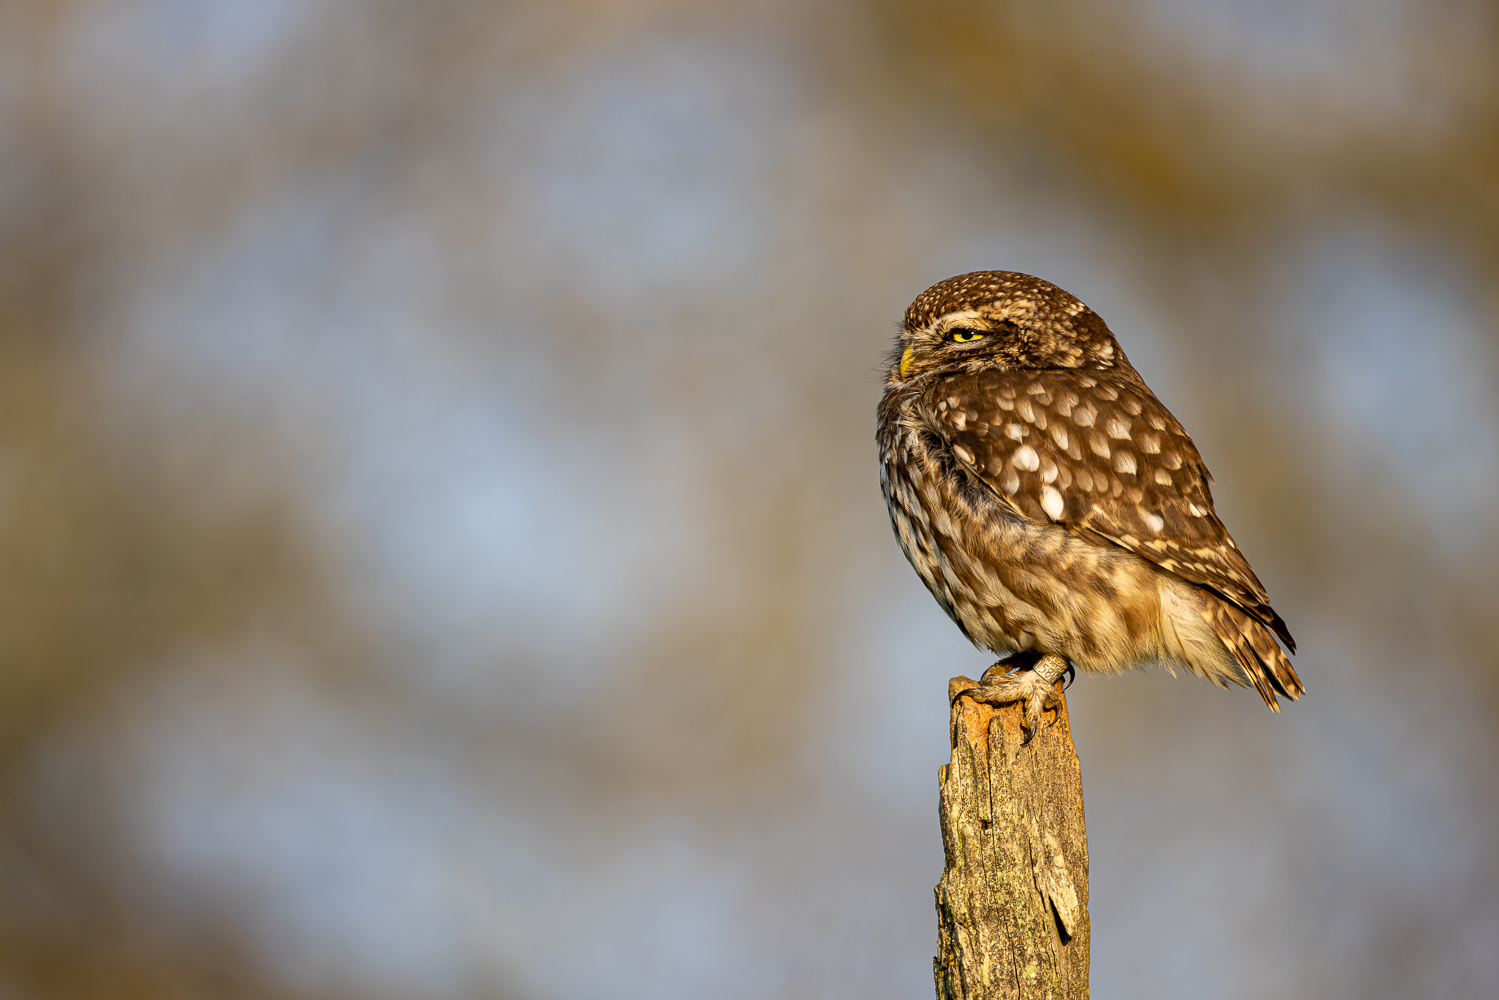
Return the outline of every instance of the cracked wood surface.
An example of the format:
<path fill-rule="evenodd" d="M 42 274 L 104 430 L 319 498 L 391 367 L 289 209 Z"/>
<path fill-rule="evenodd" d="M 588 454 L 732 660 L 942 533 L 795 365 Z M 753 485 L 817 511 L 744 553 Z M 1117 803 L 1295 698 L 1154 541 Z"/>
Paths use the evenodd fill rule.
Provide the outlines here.
<path fill-rule="evenodd" d="M 1055 716 L 1047 712 L 1033 741 L 1022 745 L 1021 705 L 990 706 L 962 696 L 953 705 L 951 715 L 952 756 L 939 770 L 941 826 L 947 865 L 935 891 L 939 922 L 939 953 L 933 962 L 939 1000 L 1087 1000 L 1089 967 L 1088 860 L 1080 766 L 1070 735 L 1065 700 Z M 976 682 L 961 676 L 950 681 L 949 695 L 976 686 Z"/>

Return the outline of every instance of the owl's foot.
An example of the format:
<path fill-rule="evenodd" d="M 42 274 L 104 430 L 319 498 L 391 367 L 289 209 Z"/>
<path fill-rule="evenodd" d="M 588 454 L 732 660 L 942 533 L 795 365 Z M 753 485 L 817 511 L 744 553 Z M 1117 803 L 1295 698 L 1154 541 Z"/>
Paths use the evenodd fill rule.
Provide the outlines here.
<path fill-rule="evenodd" d="M 1064 673 L 1073 671 L 1065 658 L 1053 655 L 1044 655 L 1028 666 L 1016 666 L 1014 657 L 999 662 L 990 667 L 981 678 L 979 686 L 958 693 L 958 697 L 965 695 L 977 701 L 990 704 L 1023 703 L 1023 719 L 1024 743 L 1028 743 L 1034 736 L 1039 726 L 1042 714 L 1048 709 L 1060 710 L 1061 700 L 1054 683 Z"/>

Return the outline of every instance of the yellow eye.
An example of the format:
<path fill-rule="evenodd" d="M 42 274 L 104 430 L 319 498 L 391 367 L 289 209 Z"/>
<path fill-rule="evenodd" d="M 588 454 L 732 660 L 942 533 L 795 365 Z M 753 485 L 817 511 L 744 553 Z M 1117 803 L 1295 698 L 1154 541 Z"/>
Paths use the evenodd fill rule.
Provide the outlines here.
<path fill-rule="evenodd" d="M 966 343 L 978 340 L 984 337 L 985 333 L 980 331 L 969 329 L 955 329 L 949 332 L 949 338 L 952 342 L 959 343 Z"/>

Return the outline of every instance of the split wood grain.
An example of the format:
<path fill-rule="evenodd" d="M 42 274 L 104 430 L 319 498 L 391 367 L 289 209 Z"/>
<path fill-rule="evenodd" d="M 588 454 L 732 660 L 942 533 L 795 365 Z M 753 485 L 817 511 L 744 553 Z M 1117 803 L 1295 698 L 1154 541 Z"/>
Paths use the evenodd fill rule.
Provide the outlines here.
<path fill-rule="evenodd" d="M 1090 943 L 1088 900 L 1088 857 L 1080 766 L 1070 734 L 1065 701 L 1055 714 L 1048 712 L 1031 743 L 1023 743 L 1020 704 L 990 706 L 961 696 L 951 705 L 951 761 L 939 769 L 941 827 L 947 865 L 935 890 L 939 924 L 939 953 L 934 962 L 938 1000 L 1087 1000 Z M 949 698 L 977 683 L 960 676 L 949 681 Z"/>

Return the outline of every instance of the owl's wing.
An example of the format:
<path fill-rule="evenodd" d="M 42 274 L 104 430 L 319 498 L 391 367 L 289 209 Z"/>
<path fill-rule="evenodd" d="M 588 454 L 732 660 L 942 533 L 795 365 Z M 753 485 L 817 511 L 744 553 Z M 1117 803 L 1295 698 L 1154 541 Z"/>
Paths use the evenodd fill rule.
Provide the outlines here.
<path fill-rule="evenodd" d="M 943 378 L 926 394 L 924 410 L 957 459 L 1023 516 L 1040 523 L 1056 523 L 1097 544 L 1119 546 L 1187 580 L 1217 592 L 1271 628 L 1293 652 L 1296 646 L 1284 622 L 1268 604 L 1268 595 L 1214 511 L 1207 470 L 1185 430 L 1142 382 L 1122 376 L 1088 372 L 986 371 Z"/>

